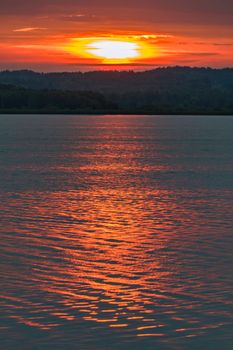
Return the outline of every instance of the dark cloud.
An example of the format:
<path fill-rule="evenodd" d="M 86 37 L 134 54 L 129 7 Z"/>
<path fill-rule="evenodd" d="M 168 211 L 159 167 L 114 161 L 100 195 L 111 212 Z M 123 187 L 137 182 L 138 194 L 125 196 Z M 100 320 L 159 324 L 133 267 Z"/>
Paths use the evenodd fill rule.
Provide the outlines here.
<path fill-rule="evenodd" d="M 83 13 L 94 13 L 99 15 L 104 14 L 104 16 L 111 18 L 116 17 L 120 20 L 125 17 L 131 20 L 137 20 L 140 18 L 143 20 L 162 22 L 177 22 L 181 21 L 193 23 L 193 22 L 205 24 L 211 23 L 232 25 L 233 9 L 233 0 L 142 0 L 70 0 L 32 0 L 28 1 L 10 0 L 6 0 L 0 2 L 0 15 L 13 15 L 17 16 L 22 15 L 27 15 L 50 14 L 62 14 Z"/>
<path fill-rule="evenodd" d="M 187 51 L 187 55 L 192 56 L 217 56 L 220 54 L 216 52 L 190 52 L 192 53 L 188 52 Z"/>
<path fill-rule="evenodd" d="M 233 42 L 231 43 L 213 43 L 214 46 L 233 46 Z"/>

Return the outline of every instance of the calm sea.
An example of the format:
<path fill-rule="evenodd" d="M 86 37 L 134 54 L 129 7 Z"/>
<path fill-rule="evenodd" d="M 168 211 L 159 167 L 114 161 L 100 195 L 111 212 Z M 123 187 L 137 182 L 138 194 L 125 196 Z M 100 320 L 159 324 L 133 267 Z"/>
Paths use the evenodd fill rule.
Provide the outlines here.
<path fill-rule="evenodd" d="M 22 116 L 0 115 L 0 239 L 1 286 L 0 291 L 0 311 L 1 350 L 182 350 L 232 349 L 232 318 L 233 178 L 233 117 L 115 116 Z"/>

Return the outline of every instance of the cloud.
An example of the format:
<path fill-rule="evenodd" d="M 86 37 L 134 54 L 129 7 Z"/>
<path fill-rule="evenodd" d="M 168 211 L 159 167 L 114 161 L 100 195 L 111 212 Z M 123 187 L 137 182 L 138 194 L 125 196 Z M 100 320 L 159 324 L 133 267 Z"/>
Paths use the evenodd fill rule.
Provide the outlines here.
<path fill-rule="evenodd" d="M 22 1 L 16 0 L 0 1 L 0 12 L 1 16 L 6 15 L 36 15 L 41 14 L 48 15 L 57 14 L 68 15 L 73 12 L 76 13 L 84 13 L 87 11 L 99 15 L 103 14 L 111 19 L 113 17 L 118 18 L 119 23 L 123 18 L 138 20 L 139 19 L 153 21 L 153 19 L 159 23 L 165 22 L 168 23 L 171 21 L 177 23 L 181 21 L 199 24 L 202 23 L 207 25 L 211 23 L 228 24 L 232 25 L 233 1 L 231 0 L 154 0 L 101 0 L 39 0 Z"/>
<path fill-rule="evenodd" d="M 30 32 L 40 30 L 45 30 L 48 28 L 33 27 L 26 27 L 24 28 L 14 29 L 13 32 Z"/>
<path fill-rule="evenodd" d="M 231 43 L 213 43 L 214 46 L 233 46 L 233 42 L 229 42 Z"/>
<path fill-rule="evenodd" d="M 61 21 L 62 20 L 69 21 L 84 21 L 94 20 L 98 19 L 96 17 L 98 16 L 91 14 L 85 14 L 79 13 L 81 14 L 69 14 L 60 16 Z"/>

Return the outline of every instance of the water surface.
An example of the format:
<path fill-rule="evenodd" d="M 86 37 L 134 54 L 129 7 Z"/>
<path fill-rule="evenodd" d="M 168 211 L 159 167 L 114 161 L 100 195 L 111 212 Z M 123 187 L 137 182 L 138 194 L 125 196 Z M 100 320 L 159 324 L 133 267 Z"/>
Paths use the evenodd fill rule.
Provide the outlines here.
<path fill-rule="evenodd" d="M 1 233 L 0 260 L 1 267 L 0 312 L 1 345 L 3 350 L 111 350 L 133 350 L 232 349 L 232 269 L 233 149 L 233 117 L 75 116 L 2 116 L 0 118 L 0 191 Z"/>

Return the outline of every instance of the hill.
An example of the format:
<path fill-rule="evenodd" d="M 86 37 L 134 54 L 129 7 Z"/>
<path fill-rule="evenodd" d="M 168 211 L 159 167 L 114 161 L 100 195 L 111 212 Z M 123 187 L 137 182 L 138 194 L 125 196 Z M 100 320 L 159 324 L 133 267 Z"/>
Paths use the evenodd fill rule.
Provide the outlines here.
<path fill-rule="evenodd" d="M 142 72 L 124 71 L 106 71 L 66 73 L 38 73 L 26 70 L 20 71 L 0 71 L 0 111 L 15 110 L 32 110 L 52 112 L 69 112 L 88 112 L 136 113 L 163 114 L 233 114 L 233 68 L 221 69 L 179 67 L 159 68 L 154 70 Z M 7 98 L 9 103 L 5 103 Z"/>

